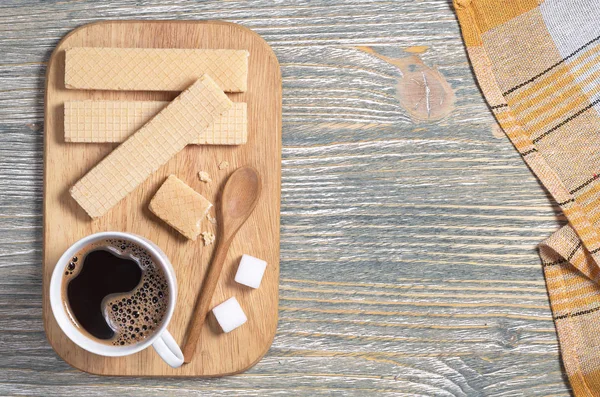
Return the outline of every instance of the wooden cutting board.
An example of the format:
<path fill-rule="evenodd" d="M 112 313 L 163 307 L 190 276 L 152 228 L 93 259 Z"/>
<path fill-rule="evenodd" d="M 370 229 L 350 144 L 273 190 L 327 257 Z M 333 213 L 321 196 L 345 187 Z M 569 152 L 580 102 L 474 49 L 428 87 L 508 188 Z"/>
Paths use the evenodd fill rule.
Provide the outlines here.
<path fill-rule="evenodd" d="M 48 64 L 45 104 L 45 131 L 43 309 L 44 322 L 48 340 L 59 356 L 74 367 L 94 374 L 113 375 L 169 376 L 220 376 L 244 371 L 261 359 L 271 345 L 277 326 L 278 304 L 281 151 L 281 77 L 277 59 L 265 41 L 248 29 L 232 23 L 189 21 L 107 21 L 83 26 L 69 33 L 57 46 Z M 111 358 L 91 354 L 72 343 L 59 328 L 52 314 L 48 297 L 49 280 L 57 260 L 72 243 L 89 234 L 101 231 L 123 231 L 145 236 L 160 246 L 171 260 L 176 272 L 179 289 L 176 310 L 168 329 L 181 346 L 195 301 L 200 289 L 214 246 L 204 247 L 200 238 L 197 242 L 188 241 L 152 214 L 147 208 L 150 199 L 169 174 L 175 174 L 214 203 L 218 203 L 219 192 L 227 178 L 236 168 L 245 165 L 251 165 L 259 171 L 263 180 L 263 192 L 256 209 L 233 241 L 212 305 L 214 306 L 234 295 L 246 313 L 249 322 L 228 334 L 223 334 L 211 313 L 204 327 L 199 348 L 193 362 L 173 370 L 150 348 L 129 357 Z M 64 85 L 64 49 L 76 46 L 182 48 L 225 48 L 250 50 L 248 92 L 229 95 L 231 101 L 248 103 L 248 143 L 237 147 L 189 145 L 110 211 L 99 219 L 92 220 L 69 195 L 68 189 L 117 145 L 110 144 L 65 143 L 63 137 L 63 105 L 66 100 L 79 99 L 148 100 L 172 100 L 178 92 L 127 92 L 67 90 Z M 260 289 L 252 290 L 235 283 L 233 279 L 240 257 L 244 252 L 269 262 Z M 208 171 L 214 181 L 209 184 L 202 183 L 196 174 L 201 170 Z M 202 230 L 217 232 L 214 225 L 207 221 L 202 224 Z M 229 169 L 218 170 L 220 161 L 229 161 Z"/>

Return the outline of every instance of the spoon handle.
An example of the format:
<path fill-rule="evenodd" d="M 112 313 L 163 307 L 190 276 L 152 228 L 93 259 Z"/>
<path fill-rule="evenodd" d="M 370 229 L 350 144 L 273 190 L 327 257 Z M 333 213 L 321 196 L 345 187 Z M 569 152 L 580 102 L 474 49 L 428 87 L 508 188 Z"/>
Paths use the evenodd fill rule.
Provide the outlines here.
<path fill-rule="evenodd" d="M 201 291 L 196 303 L 188 328 L 188 334 L 186 342 L 183 349 L 184 363 L 188 363 L 192 360 L 197 347 L 199 338 L 207 315 L 210 309 L 211 301 L 219 279 L 227 254 L 232 239 L 225 240 L 221 238 L 212 261 L 208 269 L 206 277 L 202 284 Z"/>

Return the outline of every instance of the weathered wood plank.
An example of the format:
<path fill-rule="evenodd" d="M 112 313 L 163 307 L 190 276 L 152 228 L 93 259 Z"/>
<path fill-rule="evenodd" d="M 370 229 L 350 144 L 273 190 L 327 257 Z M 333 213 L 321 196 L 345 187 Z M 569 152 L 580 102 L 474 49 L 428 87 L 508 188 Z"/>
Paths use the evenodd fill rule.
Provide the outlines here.
<path fill-rule="evenodd" d="M 401 0 L 381 2 L 346 0 L 275 2 L 149 0 L 142 3 L 126 1 L 64 1 L 4 0 L 0 7 L 0 351 L 3 359 L 0 371 L 0 394 L 5 395 L 243 395 L 419 395 L 453 396 L 570 395 L 561 369 L 557 343 L 535 246 L 565 221 L 506 139 L 493 134 L 494 121 L 481 96 L 469 68 L 456 21 L 447 0 Z M 274 49 L 281 63 L 284 86 L 280 331 L 268 355 L 252 370 L 237 376 L 214 380 L 102 378 L 75 371 L 55 355 L 45 339 L 41 317 L 41 230 L 43 119 L 43 88 L 46 63 L 59 38 L 78 25 L 102 19 L 222 19 L 243 24 L 261 34 Z M 400 66 L 407 55 L 404 48 L 427 45 L 427 51 L 416 54 L 428 67 L 437 67 L 454 92 L 456 101 L 447 118 L 416 123 L 399 100 L 397 86 L 411 71 Z"/>

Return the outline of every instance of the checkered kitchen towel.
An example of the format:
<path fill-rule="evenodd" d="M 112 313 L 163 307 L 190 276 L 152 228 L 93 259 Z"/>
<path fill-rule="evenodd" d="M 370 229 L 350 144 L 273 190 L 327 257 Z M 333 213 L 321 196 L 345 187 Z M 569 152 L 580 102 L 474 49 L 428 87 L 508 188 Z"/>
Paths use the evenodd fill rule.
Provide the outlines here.
<path fill-rule="evenodd" d="M 470 60 L 481 88 L 498 121 L 527 164 L 553 196 L 569 221 L 569 225 L 564 227 L 541 244 L 540 249 L 546 281 L 565 368 L 574 391 L 579 396 L 600 396 L 600 6 L 600 0 L 453 0 Z"/>

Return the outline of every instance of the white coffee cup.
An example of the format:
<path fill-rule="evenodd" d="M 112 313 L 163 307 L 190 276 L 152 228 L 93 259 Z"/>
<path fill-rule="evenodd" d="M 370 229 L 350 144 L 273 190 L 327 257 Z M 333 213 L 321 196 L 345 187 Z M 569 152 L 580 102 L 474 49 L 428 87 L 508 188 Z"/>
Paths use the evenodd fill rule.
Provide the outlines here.
<path fill-rule="evenodd" d="M 169 260 L 163 251 L 156 245 L 143 237 L 128 233 L 118 232 L 102 232 L 87 236 L 76 242 L 62 255 L 55 267 L 50 282 L 50 300 L 52 311 L 61 329 L 75 344 L 88 351 L 95 354 L 114 357 L 134 354 L 152 345 L 161 358 L 169 365 L 174 368 L 180 367 L 183 363 L 183 355 L 181 349 L 166 328 L 173 314 L 177 296 L 177 284 L 174 270 Z M 141 247 L 150 253 L 152 257 L 156 259 L 156 263 L 164 272 L 169 291 L 169 299 L 166 312 L 161 325 L 155 330 L 151 336 L 142 341 L 130 345 L 116 346 L 105 344 L 91 338 L 77 328 L 66 309 L 63 301 L 62 290 L 65 269 L 71 258 L 88 245 L 107 239 L 122 239 L 133 243 Z"/>

